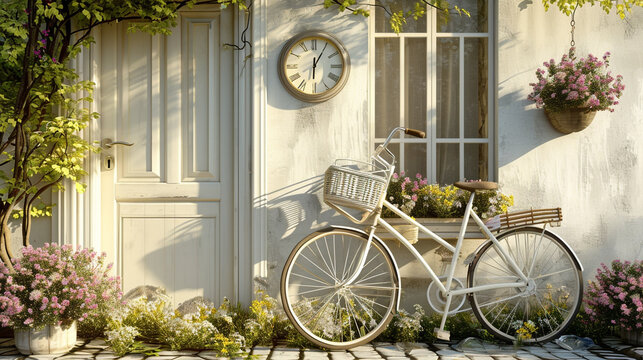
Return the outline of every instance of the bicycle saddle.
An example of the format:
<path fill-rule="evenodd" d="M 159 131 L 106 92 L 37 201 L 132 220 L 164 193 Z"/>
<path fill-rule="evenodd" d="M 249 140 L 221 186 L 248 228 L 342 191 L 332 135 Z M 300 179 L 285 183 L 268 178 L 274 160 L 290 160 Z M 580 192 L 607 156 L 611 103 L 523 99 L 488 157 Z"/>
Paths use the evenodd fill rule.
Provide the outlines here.
<path fill-rule="evenodd" d="M 454 183 L 454 186 L 458 187 L 458 188 L 472 192 L 480 191 L 493 190 L 498 189 L 498 184 L 494 182 L 486 181 L 475 181 L 465 182 L 459 181 Z"/>

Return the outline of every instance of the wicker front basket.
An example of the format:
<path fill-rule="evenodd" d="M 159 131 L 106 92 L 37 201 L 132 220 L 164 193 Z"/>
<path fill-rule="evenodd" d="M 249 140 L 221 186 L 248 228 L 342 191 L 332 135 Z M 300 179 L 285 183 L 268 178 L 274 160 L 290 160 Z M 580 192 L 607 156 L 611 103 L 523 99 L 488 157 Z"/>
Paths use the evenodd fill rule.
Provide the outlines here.
<path fill-rule="evenodd" d="M 331 165 L 327 170 L 325 174 L 324 187 L 324 201 L 330 205 L 355 209 L 368 212 L 373 211 L 377 206 L 382 196 L 385 195 L 387 188 L 387 178 L 381 175 L 381 171 L 372 171 L 372 172 L 357 170 L 345 166 Z"/>

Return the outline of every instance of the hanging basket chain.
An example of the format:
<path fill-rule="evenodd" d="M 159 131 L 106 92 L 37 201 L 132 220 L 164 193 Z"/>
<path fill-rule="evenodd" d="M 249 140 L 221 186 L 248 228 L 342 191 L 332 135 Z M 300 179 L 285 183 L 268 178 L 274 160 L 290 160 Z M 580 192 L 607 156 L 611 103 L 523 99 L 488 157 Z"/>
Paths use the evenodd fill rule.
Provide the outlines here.
<path fill-rule="evenodd" d="M 575 12 L 579 5 L 578 2 L 577 2 L 575 7 L 572 13 L 571 18 L 570 24 L 571 28 L 571 40 L 570 44 L 572 48 L 573 47 L 575 46 L 574 32 L 575 28 Z"/>

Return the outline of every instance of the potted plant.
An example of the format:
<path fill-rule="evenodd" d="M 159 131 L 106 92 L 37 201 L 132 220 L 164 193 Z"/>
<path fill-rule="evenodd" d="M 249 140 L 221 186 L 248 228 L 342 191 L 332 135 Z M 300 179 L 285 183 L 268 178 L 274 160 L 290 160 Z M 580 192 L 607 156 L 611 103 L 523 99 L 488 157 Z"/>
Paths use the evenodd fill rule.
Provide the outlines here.
<path fill-rule="evenodd" d="M 539 68 L 536 72 L 537 82 L 529 84 L 534 88 L 532 92 L 528 95 L 528 99 L 534 101 L 538 108 L 544 108 L 546 115 L 555 129 L 566 134 L 582 130 L 588 126 L 594 118 L 596 111 L 608 110 L 613 112 L 613 106 L 618 104 L 619 99 L 625 87 L 622 83 L 622 76 L 618 74 L 615 78 L 608 70 L 610 52 L 605 53 L 601 60 L 590 54 L 585 58 L 577 59 L 574 47 L 570 47 L 568 54 L 563 55 L 558 64 L 552 59 L 548 62 L 544 62 L 545 70 Z"/>
<path fill-rule="evenodd" d="M 590 321 L 610 327 L 617 327 L 624 341 L 635 346 L 643 346 L 643 260 L 637 260 L 633 262 L 614 260 L 609 267 L 603 263 L 598 270 L 595 281 L 590 282 L 585 294 L 585 311 L 589 317 Z"/>
<path fill-rule="evenodd" d="M 386 199 L 399 209 L 441 236 L 448 239 L 457 238 L 470 193 L 452 185 L 442 186 L 435 184 L 428 184 L 428 180 L 418 173 L 414 178 L 407 177 L 404 172 L 394 173 L 388 187 Z M 513 206 L 513 197 L 505 195 L 498 191 L 486 191 L 478 193 L 474 199 L 473 209 L 483 220 L 508 211 L 508 207 Z M 383 218 L 392 218 L 388 222 L 398 229 L 403 231 L 413 237 L 413 230 L 405 228 L 411 226 L 400 220 L 396 220 L 397 216 L 391 211 L 385 208 L 382 213 Z M 475 224 L 471 224 L 467 231 L 466 237 L 480 238 L 484 237 Z M 399 227 L 395 223 L 404 224 Z M 414 232 L 417 238 L 417 228 Z"/>
<path fill-rule="evenodd" d="M 62 246 L 46 244 L 41 248 L 26 247 L 22 249 L 22 258 L 12 260 L 14 272 L 0 262 L 0 286 L 3 292 L 0 296 L 0 325 L 13 327 L 16 347 L 22 354 L 54 354 L 68 352 L 76 344 L 76 322 L 85 320 L 98 314 L 99 304 L 104 303 L 115 295 L 120 296 L 120 280 L 109 275 L 110 266 L 104 267 L 105 255 L 98 256 L 93 252 L 86 249 L 74 251 L 69 245 Z"/>

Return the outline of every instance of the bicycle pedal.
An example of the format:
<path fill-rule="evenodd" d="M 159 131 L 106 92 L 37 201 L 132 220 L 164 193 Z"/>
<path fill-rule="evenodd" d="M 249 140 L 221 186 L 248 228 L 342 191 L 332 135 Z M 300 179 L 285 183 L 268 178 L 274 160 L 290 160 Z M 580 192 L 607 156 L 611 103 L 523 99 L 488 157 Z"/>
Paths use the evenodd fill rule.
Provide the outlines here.
<path fill-rule="evenodd" d="M 450 331 L 445 330 L 441 330 L 438 328 L 434 328 L 434 334 L 437 338 L 438 339 L 448 341 L 450 341 Z"/>

